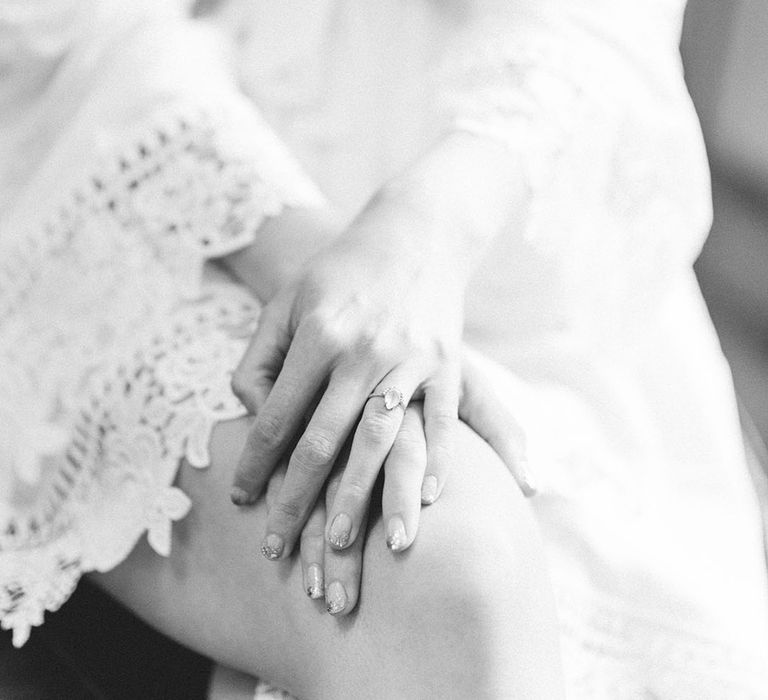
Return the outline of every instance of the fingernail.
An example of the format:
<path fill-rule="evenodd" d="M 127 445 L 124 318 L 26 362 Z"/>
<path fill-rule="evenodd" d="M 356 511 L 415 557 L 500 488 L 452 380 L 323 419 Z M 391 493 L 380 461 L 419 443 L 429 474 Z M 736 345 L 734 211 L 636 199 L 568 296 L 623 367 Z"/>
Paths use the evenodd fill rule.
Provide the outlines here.
<path fill-rule="evenodd" d="M 347 604 L 347 595 L 344 587 L 340 581 L 333 581 L 328 587 L 326 591 L 326 598 L 327 610 L 330 614 L 334 615 L 343 611 Z"/>
<path fill-rule="evenodd" d="M 390 550 L 397 552 L 403 550 L 407 542 L 407 537 L 404 523 L 401 517 L 396 515 L 391 517 L 387 524 L 387 532 L 386 543 Z"/>
<path fill-rule="evenodd" d="M 323 597 L 323 571 L 321 567 L 315 563 L 307 567 L 305 578 L 305 589 L 308 596 L 312 599 L 318 599 Z"/>
<path fill-rule="evenodd" d="M 343 548 L 349 543 L 351 532 L 352 523 L 350 517 L 345 513 L 339 513 L 333 520 L 329 534 L 329 541 L 331 545 L 337 548 Z"/>
<path fill-rule="evenodd" d="M 433 504 L 437 497 L 437 488 L 438 484 L 437 479 L 434 475 L 427 475 L 423 481 L 421 495 L 422 504 Z"/>
<path fill-rule="evenodd" d="M 535 477 L 531 471 L 528 465 L 527 459 L 523 458 L 519 460 L 519 469 L 521 477 L 521 487 L 523 492 L 526 497 L 530 497 L 536 494 L 538 490 L 538 485 Z"/>
<path fill-rule="evenodd" d="M 252 498 L 250 494 L 240 487 L 237 486 L 232 488 L 230 495 L 231 500 L 235 505 L 240 506 L 250 505 L 254 503 L 256 499 Z"/>
<path fill-rule="evenodd" d="M 284 542 L 281 536 L 274 533 L 269 533 L 264 539 L 261 546 L 261 551 L 264 557 L 270 560 L 278 560 L 282 554 L 284 547 Z"/>

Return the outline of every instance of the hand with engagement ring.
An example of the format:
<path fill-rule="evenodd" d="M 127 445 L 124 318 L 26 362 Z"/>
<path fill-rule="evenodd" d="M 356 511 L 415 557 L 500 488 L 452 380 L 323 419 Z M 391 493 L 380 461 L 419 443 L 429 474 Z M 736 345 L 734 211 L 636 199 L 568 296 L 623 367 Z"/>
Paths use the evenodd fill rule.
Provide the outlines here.
<path fill-rule="evenodd" d="M 374 485 L 383 468 L 385 475 L 382 500 L 386 539 L 393 550 L 407 550 L 416 536 L 420 506 L 438 500 L 452 461 L 461 405 L 463 303 L 473 242 L 458 245 L 467 222 L 450 218 L 432 202 L 422 207 L 410 188 L 396 187 L 381 190 L 337 240 L 313 258 L 302 273 L 265 305 L 256 334 L 233 377 L 233 390 L 256 417 L 237 468 L 231 498 L 238 505 L 249 505 L 260 496 L 283 454 L 291 452 L 285 476 L 271 506 L 261 550 L 268 559 L 280 560 L 292 552 L 343 447 L 349 439 L 349 456 L 328 514 L 325 535 L 330 546 L 341 551 L 354 545 L 363 530 Z M 411 400 L 423 401 L 424 460 L 404 470 L 387 470 L 386 463 Z M 516 447 L 505 461 L 525 492 L 532 490 Z M 497 434 L 505 432 L 486 413 L 474 429 L 483 436 L 484 422 Z"/>
<path fill-rule="evenodd" d="M 297 436 L 313 400 L 318 404 L 291 454 L 285 478 L 268 519 L 263 551 L 274 560 L 289 554 L 347 438 L 353 433 L 349 458 L 329 518 L 327 537 L 332 546 L 342 549 L 354 543 L 367 510 L 371 491 L 403 421 L 403 408 L 413 399 L 424 399 L 424 428 L 427 442 L 426 475 L 414 486 L 390 482 L 385 488 L 409 493 L 412 502 L 406 510 L 436 501 L 446 479 L 458 417 L 463 284 L 450 280 L 448 265 L 433 265 L 422 254 L 404 261 L 401 246 L 392 241 L 389 253 L 384 242 L 392 230 L 408 231 L 408 237 L 416 236 L 421 223 L 409 212 L 385 202 L 376 202 L 333 244 L 313 259 L 304 275 L 281 292 L 264 308 L 257 331 L 232 381 L 235 392 L 257 416 L 238 467 L 232 497 L 238 505 L 251 504 L 260 493 L 280 458 Z M 400 537 L 410 546 L 416 533 L 413 528 Z M 388 532 L 401 527 L 395 520 L 387 524 Z M 398 392 L 395 404 L 390 403 L 393 391 Z"/>
<path fill-rule="evenodd" d="M 316 501 L 300 535 L 299 548 L 304 593 L 313 600 L 324 598 L 327 611 L 333 615 L 345 615 L 355 608 L 359 599 L 364 548 L 367 531 L 371 524 L 371 515 L 364 517 L 356 541 L 345 549 L 334 548 L 325 536 L 327 513 L 331 511 L 349 455 L 349 450 L 345 449 L 328 477 L 324 490 Z M 501 396 L 496 396 L 480 364 L 466 351 L 462 368 L 461 419 L 482 436 L 513 473 L 524 466 L 525 436 Z M 421 401 L 413 401 L 406 407 L 402 424 L 384 464 L 385 482 L 413 485 L 412 491 L 416 493 L 426 465 L 426 442 Z M 401 516 L 402 529 L 392 528 L 387 533 L 386 545 L 395 553 L 406 549 L 409 543 L 403 532 L 415 532 L 420 518 L 419 499 L 409 498 L 409 493 L 390 488 L 383 491 L 382 506 L 385 522 Z M 272 509 L 285 477 L 284 465 L 273 474 L 267 487 L 267 506 Z M 527 495 L 531 495 L 533 486 L 529 478 L 519 482 Z M 393 411 L 397 409 L 394 393 L 390 402 Z"/>

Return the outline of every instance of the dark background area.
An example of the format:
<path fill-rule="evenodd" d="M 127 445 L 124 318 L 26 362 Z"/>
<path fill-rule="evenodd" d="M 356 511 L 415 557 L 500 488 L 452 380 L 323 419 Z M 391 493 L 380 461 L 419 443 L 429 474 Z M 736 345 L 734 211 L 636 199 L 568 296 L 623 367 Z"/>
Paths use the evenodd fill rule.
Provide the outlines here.
<path fill-rule="evenodd" d="M 205 700 L 212 665 L 210 661 L 178 645 L 150 628 L 87 581 L 82 580 L 73 596 L 56 614 L 47 613 L 45 626 L 35 628 L 29 642 L 21 650 L 12 649 L 10 632 L 0 635 L 0 700 Z"/>

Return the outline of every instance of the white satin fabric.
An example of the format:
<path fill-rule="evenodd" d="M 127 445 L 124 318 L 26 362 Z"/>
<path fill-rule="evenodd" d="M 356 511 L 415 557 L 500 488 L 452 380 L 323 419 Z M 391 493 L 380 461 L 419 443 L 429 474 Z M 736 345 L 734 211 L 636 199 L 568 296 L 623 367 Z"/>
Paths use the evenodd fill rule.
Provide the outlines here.
<path fill-rule="evenodd" d="M 708 231 L 711 203 L 704 145 L 685 86 L 677 46 L 683 11 L 681 0 L 591 0 L 437 1 L 233 0 L 193 23 L 168 3 L 100 3 L 99 14 L 81 16 L 82 3 L 54 3 L 60 20 L 49 26 L 23 14 L 30 4 L 49 11 L 53 3 L 0 3 L 0 115 L 7 138 L 0 146 L 0 246 L 17 256 L 0 289 L 35 289 L 24 281 L 41 268 L 54 280 L 75 258 L 95 285 L 116 260 L 108 243 L 95 259 L 90 255 L 102 229 L 123 254 L 133 253 L 138 286 L 164 284 L 161 308 L 149 310 L 126 293 L 111 311 L 134 321 L 109 325 L 93 310 L 82 285 L 56 286 L 61 319 L 77 307 L 79 334 L 96 334 L 89 357 L 69 357 L 66 373 L 57 354 L 28 340 L 22 355 L 9 340 L 33 336 L 31 317 L 49 318 L 50 294 L 19 292 L 0 320 L 0 361 L 35 387 L 39 402 L 26 408 L 41 431 L 41 455 L 29 455 L 20 439 L 6 447 L 0 475 L 11 488 L 6 522 L 40 510 L 57 474 L 69 474 L 78 496 L 54 507 L 44 536 L 20 526 L 0 544 L 0 618 L 23 640 L 44 611 L 58 606 L 83 570 L 113 566 L 145 530 L 161 553 L 167 551 L 169 525 L 191 506 L 169 486 L 180 455 L 205 466 L 205 438 L 215 421 L 238 413 L 224 381 L 258 311 L 233 284 L 198 274 L 206 257 L 249 243 L 260 219 L 288 204 L 318 201 L 317 189 L 348 213 L 441 133 L 451 129 L 471 130 L 520 153 L 531 195 L 527 209 L 493 244 L 468 292 L 467 337 L 488 360 L 528 436 L 531 465 L 539 474 L 543 491 L 533 502 L 544 536 L 558 601 L 569 696 L 580 699 L 662 698 L 695 699 L 768 698 L 768 591 L 758 508 L 745 463 L 731 379 L 690 267 Z M 244 102 L 210 46 L 213 25 L 229 37 L 229 64 L 240 88 L 265 121 Z M 102 559 L 82 545 L 91 530 L 108 521 L 112 526 Z M 114 378 L 137 372 L 145 381 L 137 392 L 116 391 Z M 40 246 L 40 239 L 74 229 L 77 246 Z M 71 436 L 87 430 L 94 426 L 82 457 L 73 456 Z M 4 387 L 0 405 L 17 412 L 19 390 Z M 115 342 L 129 338 L 133 354 L 114 359 Z M 58 333 L 55 347 L 74 348 L 80 337 Z M 155 509 L 136 511 L 143 493 L 151 493 Z M 65 454 L 89 469 L 64 469 Z M 33 475 L 45 486 L 18 486 Z M 21 229 L 32 244 L 16 248 Z M 152 329 L 139 339 L 132 323 Z M 106 188 L 82 189 L 96 177 Z M 98 512 L 93 494 L 111 505 Z M 124 446 L 146 444 L 140 455 Z"/>

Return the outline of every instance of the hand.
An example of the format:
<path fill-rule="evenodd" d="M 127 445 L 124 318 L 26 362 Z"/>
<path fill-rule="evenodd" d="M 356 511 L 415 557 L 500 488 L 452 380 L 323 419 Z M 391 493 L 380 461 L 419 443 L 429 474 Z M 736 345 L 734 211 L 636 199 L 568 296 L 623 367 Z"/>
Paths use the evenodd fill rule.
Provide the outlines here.
<path fill-rule="evenodd" d="M 326 610 L 333 615 L 346 615 L 356 607 L 359 597 L 368 513 L 364 516 L 358 536 L 353 544 L 344 549 L 333 548 L 325 537 L 326 514 L 332 507 L 337 495 L 349 454 L 347 450 L 334 468 L 327 482 L 324 496 L 318 498 L 302 531 L 300 542 L 300 553 L 305 593 L 312 599 L 325 598 Z M 388 522 L 396 516 L 410 523 L 418 521 L 421 504 L 419 499 L 420 479 L 426 464 L 426 441 L 424 436 L 422 407 L 419 401 L 408 406 L 403 422 L 392 449 L 386 459 L 382 504 L 384 522 Z M 268 504 L 273 490 L 274 476 L 268 490 Z M 412 540 L 402 543 L 402 549 L 411 544 Z M 412 534 L 417 531 L 414 523 Z"/>
<path fill-rule="evenodd" d="M 492 379 L 488 375 L 480 355 L 475 351 L 465 347 L 462 365 L 462 384 L 459 408 L 459 415 L 462 421 L 487 442 L 509 470 L 523 493 L 527 497 L 532 497 L 537 491 L 536 480 L 528 465 L 526 435 L 509 406 L 501 397 Z"/>
<path fill-rule="evenodd" d="M 395 198 L 377 197 L 339 240 L 311 262 L 308 270 L 264 308 L 259 328 L 233 379 L 233 389 L 249 410 L 258 413 L 239 464 L 233 488 L 233 501 L 242 506 L 256 500 L 276 465 L 302 427 L 302 418 L 319 395 L 318 405 L 292 453 L 284 481 L 268 519 L 264 553 L 275 560 L 289 554 L 343 446 L 354 429 L 349 459 L 330 513 L 327 538 L 338 550 L 352 545 L 360 534 L 373 484 L 395 440 L 405 413 L 399 405 L 388 410 L 382 397 L 367 398 L 392 386 L 401 391 L 404 405 L 414 398 L 424 398 L 424 431 L 426 435 L 426 475 L 420 487 L 423 502 L 432 502 L 438 497 L 446 477 L 458 415 L 460 348 L 465 277 L 457 264 L 434 243 L 439 237 L 433 230 L 443 225 Z"/>
<path fill-rule="evenodd" d="M 346 615 L 354 609 L 359 598 L 367 517 L 363 519 L 360 532 L 354 544 L 343 550 L 332 548 L 325 537 L 326 513 L 332 508 L 346 464 L 347 453 L 340 458 L 329 477 L 324 494 L 317 499 L 303 529 L 300 540 L 300 553 L 305 593 L 312 599 L 324 599 L 328 612 L 335 615 Z M 397 518 L 403 525 L 404 535 L 398 534 L 387 526 L 387 544 L 394 553 L 407 549 L 414 542 L 420 517 L 419 485 L 426 465 L 426 440 L 424 435 L 422 406 L 420 402 L 412 402 L 408 407 L 402 425 L 384 465 L 385 476 L 382 493 L 382 519 L 387 525 Z M 525 468 L 524 437 L 520 428 L 491 389 L 476 361 L 468 357 L 464 364 L 464 386 L 460 411 L 476 432 L 487 441 L 502 459 L 527 495 L 533 494 L 532 482 Z M 267 494 L 268 506 L 272 507 L 283 483 L 284 469 L 271 478 Z"/>
<path fill-rule="evenodd" d="M 385 478 L 382 495 L 382 511 L 387 546 L 394 552 L 403 551 L 412 545 L 417 533 L 421 508 L 419 500 L 420 487 L 427 465 L 427 453 L 422 406 L 418 401 L 409 405 L 402 424 L 384 465 Z M 526 451 L 526 438 L 524 432 L 488 377 L 482 363 L 472 351 L 465 350 L 463 359 L 459 415 L 462 421 L 487 442 L 508 468 L 524 495 L 531 498 L 536 492 L 535 482 L 528 466 Z"/>

